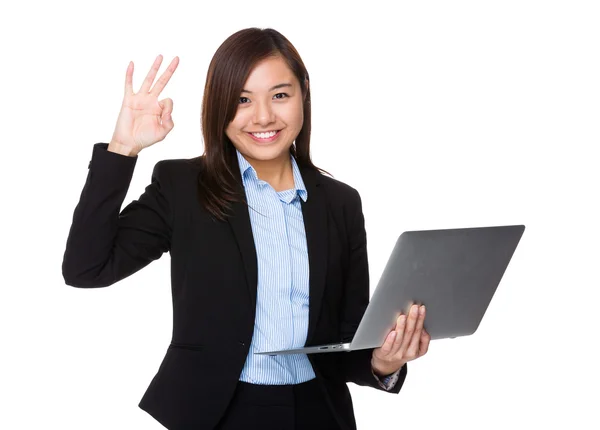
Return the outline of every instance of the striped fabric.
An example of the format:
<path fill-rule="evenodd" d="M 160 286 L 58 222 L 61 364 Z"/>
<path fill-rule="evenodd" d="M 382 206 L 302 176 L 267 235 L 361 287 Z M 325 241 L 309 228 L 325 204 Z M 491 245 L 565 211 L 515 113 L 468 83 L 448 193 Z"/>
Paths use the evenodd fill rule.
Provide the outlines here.
<path fill-rule="evenodd" d="M 236 150 L 240 170 L 249 208 L 249 213 L 257 256 L 258 272 L 256 315 L 253 336 L 248 355 L 239 379 L 247 383 L 272 385 L 297 384 L 316 378 L 307 354 L 296 354 L 275 356 L 255 355 L 254 352 L 303 347 L 306 341 L 309 313 L 309 268 L 307 247 L 300 198 L 306 201 L 308 197 L 307 192 L 295 159 L 290 155 L 295 186 L 291 189 L 278 192 L 267 182 L 259 179 L 255 170 L 240 153 Z M 391 384 L 385 385 L 380 380 L 380 385 L 386 389 L 392 388 L 396 381 L 392 378 Z"/>

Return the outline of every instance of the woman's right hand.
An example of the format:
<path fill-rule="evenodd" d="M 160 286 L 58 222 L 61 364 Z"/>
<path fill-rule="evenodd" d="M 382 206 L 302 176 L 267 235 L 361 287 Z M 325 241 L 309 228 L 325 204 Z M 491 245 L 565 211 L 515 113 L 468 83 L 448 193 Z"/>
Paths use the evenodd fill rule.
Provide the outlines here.
<path fill-rule="evenodd" d="M 151 88 L 162 61 L 162 55 L 158 55 L 138 93 L 134 93 L 132 87 L 133 62 L 129 63 L 126 74 L 124 98 L 109 148 L 134 157 L 143 149 L 163 140 L 172 129 L 174 125 L 171 115 L 173 107 L 173 101 L 169 98 L 158 101 L 159 95 L 170 79 L 177 67 L 179 60 L 177 55 L 172 61 L 168 68 Z"/>

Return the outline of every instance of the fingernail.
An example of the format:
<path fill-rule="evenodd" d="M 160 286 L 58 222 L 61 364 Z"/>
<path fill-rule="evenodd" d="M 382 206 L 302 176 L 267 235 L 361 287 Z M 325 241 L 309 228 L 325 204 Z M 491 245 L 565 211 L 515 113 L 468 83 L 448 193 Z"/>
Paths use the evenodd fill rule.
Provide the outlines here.
<path fill-rule="evenodd" d="M 420 308 L 420 313 L 423 314 L 425 313 L 425 307 L 423 304 Z"/>

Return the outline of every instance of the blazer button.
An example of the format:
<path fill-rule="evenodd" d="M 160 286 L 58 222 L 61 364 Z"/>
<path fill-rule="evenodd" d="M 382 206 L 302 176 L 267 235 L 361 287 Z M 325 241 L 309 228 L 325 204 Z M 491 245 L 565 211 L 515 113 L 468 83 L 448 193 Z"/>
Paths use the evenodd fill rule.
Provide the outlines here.
<path fill-rule="evenodd" d="M 241 341 L 239 341 L 239 343 L 241 346 L 245 346 L 245 343 Z"/>

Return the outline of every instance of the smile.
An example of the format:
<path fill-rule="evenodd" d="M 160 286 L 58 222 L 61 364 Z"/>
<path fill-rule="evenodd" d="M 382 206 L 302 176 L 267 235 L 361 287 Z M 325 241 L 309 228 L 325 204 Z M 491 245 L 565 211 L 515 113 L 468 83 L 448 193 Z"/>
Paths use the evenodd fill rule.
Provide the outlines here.
<path fill-rule="evenodd" d="M 257 133 L 252 133 L 248 132 L 247 134 L 252 137 L 255 141 L 264 143 L 271 142 L 275 140 L 279 137 L 281 129 L 276 131 L 275 130 L 273 131 Z"/>

